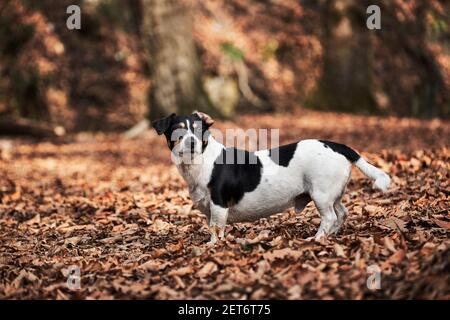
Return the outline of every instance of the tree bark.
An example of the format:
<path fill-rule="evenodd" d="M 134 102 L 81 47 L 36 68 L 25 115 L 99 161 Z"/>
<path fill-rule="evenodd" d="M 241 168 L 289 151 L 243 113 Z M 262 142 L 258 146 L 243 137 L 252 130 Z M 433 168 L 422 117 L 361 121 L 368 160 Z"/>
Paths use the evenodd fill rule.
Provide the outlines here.
<path fill-rule="evenodd" d="M 192 21 L 191 10 L 188 5 L 179 0 L 143 0 L 144 14 L 144 28 L 142 32 L 149 62 L 152 82 L 150 92 L 150 118 L 155 119 L 173 112 L 184 114 L 199 110 L 209 113 L 214 116 L 221 116 L 220 112 L 214 107 L 204 90 L 201 75 L 201 69 L 192 34 Z"/>
<path fill-rule="evenodd" d="M 449 114 L 445 109 L 445 104 L 448 103 L 449 95 L 446 91 L 444 77 L 441 69 L 435 57 L 427 44 L 427 15 L 430 9 L 430 2 L 426 1 L 418 2 L 414 9 L 414 19 L 403 21 L 399 19 L 395 13 L 397 10 L 401 10 L 400 6 L 395 6 L 386 0 L 381 2 L 381 9 L 383 13 L 384 25 L 387 29 L 397 30 L 394 32 L 384 32 L 378 33 L 380 39 L 396 52 L 403 52 L 414 67 L 414 73 L 420 76 L 420 83 L 414 92 L 400 93 L 404 95 L 407 94 L 411 97 L 410 102 L 396 112 L 402 115 L 409 116 L 431 118 L 438 116 L 445 116 Z"/>
<path fill-rule="evenodd" d="M 376 107 L 372 91 L 371 60 L 370 56 L 371 44 L 368 32 L 365 28 L 365 22 L 357 13 L 360 4 L 358 0 L 328 0 L 324 4 L 322 20 L 323 24 L 323 30 L 322 41 L 324 49 L 324 60 L 322 73 L 314 103 L 326 109 L 335 109 L 347 111 L 375 111 Z"/>

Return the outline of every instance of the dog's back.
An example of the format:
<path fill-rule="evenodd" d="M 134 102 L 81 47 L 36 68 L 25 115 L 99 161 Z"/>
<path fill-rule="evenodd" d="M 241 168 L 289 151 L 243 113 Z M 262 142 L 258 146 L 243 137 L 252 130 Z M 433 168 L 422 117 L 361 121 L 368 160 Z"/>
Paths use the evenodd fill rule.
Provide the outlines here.
<path fill-rule="evenodd" d="M 332 197 L 336 198 L 341 195 L 343 188 L 347 182 L 351 171 L 351 163 L 343 156 L 326 147 L 319 140 L 304 140 L 299 142 L 274 149 L 258 151 L 254 153 L 262 164 L 260 172 L 253 171 L 253 175 L 257 173 L 259 182 L 255 189 L 242 195 L 241 200 L 233 205 L 229 214 L 229 221 L 250 221 L 269 216 L 294 206 L 296 198 L 302 195 L 309 195 L 326 192 Z"/>

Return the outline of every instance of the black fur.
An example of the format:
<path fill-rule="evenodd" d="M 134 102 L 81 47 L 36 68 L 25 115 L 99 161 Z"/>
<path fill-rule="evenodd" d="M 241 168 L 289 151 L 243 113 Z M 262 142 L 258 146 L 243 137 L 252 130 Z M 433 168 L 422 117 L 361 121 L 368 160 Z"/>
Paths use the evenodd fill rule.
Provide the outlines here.
<path fill-rule="evenodd" d="M 357 161 L 360 157 L 360 155 L 355 151 L 349 147 L 343 144 L 333 142 L 324 140 L 318 140 L 321 142 L 325 145 L 325 147 L 329 148 L 336 152 L 341 154 L 346 157 L 349 161 L 353 163 Z"/>
<path fill-rule="evenodd" d="M 293 157 L 297 147 L 298 143 L 291 143 L 293 144 L 284 145 L 277 148 L 269 149 L 269 156 L 273 162 L 274 161 L 277 164 L 281 166 L 288 167 L 289 163 Z M 276 159 L 276 150 L 278 150 L 278 159 Z"/>
<path fill-rule="evenodd" d="M 170 127 L 174 118 L 176 117 L 175 113 L 173 113 L 167 117 L 160 119 L 157 120 L 152 122 L 152 125 L 159 135 L 160 135 L 166 132 Z"/>
<path fill-rule="evenodd" d="M 217 205 L 226 208 L 238 203 L 243 197 L 245 192 L 250 192 L 256 189 L 260 182 L 262 171 L 262 164 L 256 155 L 245 150 L 241 150 L 234 148 L 227 148 L 222 151 L 221 155 L 216 159 L 210 180 L 207 186 L 210 190 L 212 202 Z M 227 158 L 229 162 L 233 158 L 233 163 L 227 163 Z M 243 159 L 246 161 L 241 161 Z"/>

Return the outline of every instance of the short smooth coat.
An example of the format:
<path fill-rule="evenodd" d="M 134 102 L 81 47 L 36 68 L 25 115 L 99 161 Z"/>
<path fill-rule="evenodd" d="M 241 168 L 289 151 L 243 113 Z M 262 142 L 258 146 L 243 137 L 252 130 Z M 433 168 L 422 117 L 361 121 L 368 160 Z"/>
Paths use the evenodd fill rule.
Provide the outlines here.
<path fill-rule="evenodd" d="M 318 140 L 310 139 L 297 142 L 295 151 L 287 166 L 280 165 L 274 162 L 267 149 L 254 152 L 262 165 L 260 182 L 253 191 L 244 193 L 240 201 L 228 207 L 228 221 L 237 222 L 252 221 L 278 213 L 295 206 L 295 199 L 302 194 L 313 194 L 319 197 L 338 197 L 350 177 L 351 169 L 351 163 L 341 154 L 335 152 Z M 211 199 L 210 189 L 209 185 L 215 162 L 225 147 L 210 136 L 208 146 L 203 154 L 202 164 L 198 173 L 191 170 L 194 166 L 190 165 L 182 165 L 178 166 L 180 173 L 188 182 L 189 186 L 196 186 L 190 189 L 190 195 L 197 207 L 209 217 L 209 208 L 208 204 Z"/>
<path fill-rule="evenodd" d="M 339 231 L 349 213 L 341 200 L 351 173 L 352 164 L 359 168 L 365 175 L 374 180 L 374 186 L 380 190 L 387 191 L 391 179 L 386 173 L 365 161 L 358 153 L 346 145 L 330 141 L 310 139 L 272 149 L 251 152 L 226 147 L 214 139 L 208 130 L 214 122 L 210 116 L 199 111 L 187 116 L 177 116 L 173 114 L 165 118 L 155 121 L 153 125 L 158 134 L 165 134 L 168 144 L 180 173 L 188 184 L 190 196 L 195 206 L 207 217 L 211 233 L 211 243 L 215 243 L 217 239 L 215 227 L 219 227 L 219 237 L 223 239 L 226 222 L 235 222 L 254 221 L 293 207 L 300 213 L 312 199 L 321 217 L 321 223 L 315 236 L 316 240 Z"/>

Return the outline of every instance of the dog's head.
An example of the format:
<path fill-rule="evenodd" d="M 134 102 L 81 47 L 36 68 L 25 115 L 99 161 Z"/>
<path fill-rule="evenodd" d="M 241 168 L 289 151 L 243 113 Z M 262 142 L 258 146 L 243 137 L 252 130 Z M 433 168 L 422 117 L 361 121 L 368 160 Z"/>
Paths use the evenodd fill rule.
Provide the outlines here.
<path fill-rule="evenodd" d="M 207 146 L 208 142 L 209 133 L 208 129 L 215 121 L 208 115 L 202 112 L 195 111 L 194 113 L 186 116 L 177 115 L 174 113 L 167 117 L 154 121 L 152 124 L 154 128 L 159 135 L 164 134 L 167 140 L 168 146 L 174 155 L 178 157 L 183 157 L 187 156 L 191 158 L 201 154 Z"/>

